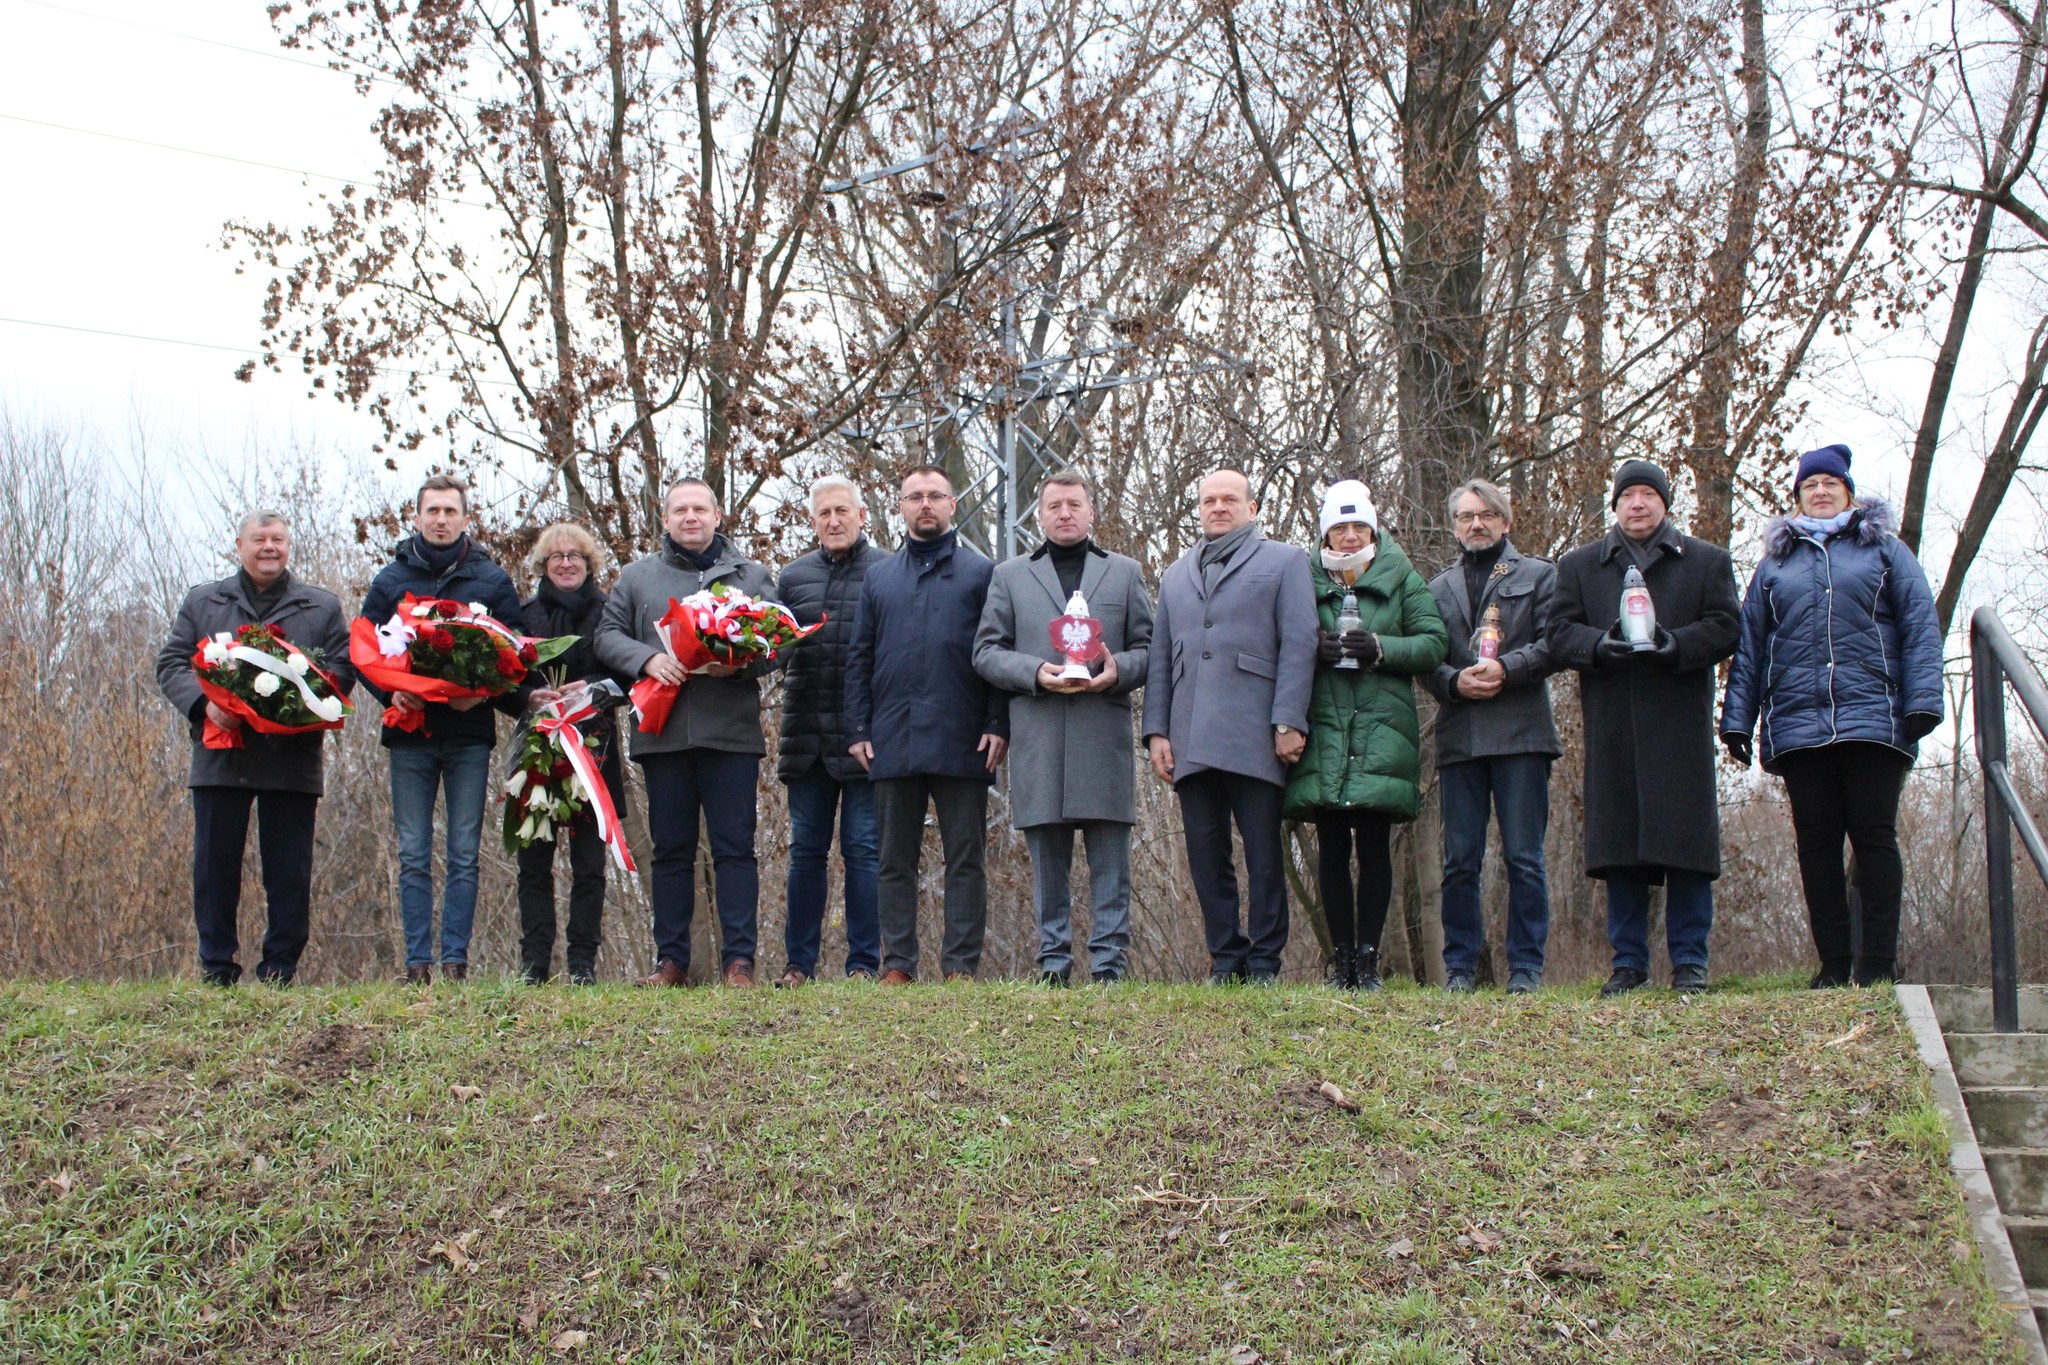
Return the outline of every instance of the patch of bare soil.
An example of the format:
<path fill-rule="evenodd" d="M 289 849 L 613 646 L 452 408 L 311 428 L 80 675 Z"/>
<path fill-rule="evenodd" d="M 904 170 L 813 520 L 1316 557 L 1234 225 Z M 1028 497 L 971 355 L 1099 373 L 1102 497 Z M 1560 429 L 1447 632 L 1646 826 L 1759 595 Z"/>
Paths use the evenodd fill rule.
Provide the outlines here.
<path fill-rule="evenodd" d="M 1914 1358 L 1935 1361 L 1981 1359 L 1987 1355 L 1984 1334 L 1972 1317 L 1967 1306 L 1956 1291 L 1949 1290 L 1931 1299 L 1923 1309 L 1911 1317 Z"/>
<path fill-rule="evenodd" d="M 184 1111 L 190 1104 L 190 1093 L 181 1083 L 151 1080 L 119 1087 L 84 1107 L 75 1122 L 84 1136 L 101 1136 L 124 1128 L 154 1126 L 170 1115 Z"/>
<path fill-rule="evenodd" d="M 1693 1123 L 1693 1131 L 1703 1139 L 1717 1145 L 1747 1148 L 1778 1140 L 1782 1135 L 1787 1123 L 1787 1112 L 1773 1101 L 1754 1095 L 1738 1093 L 1719 1100 L 1708 1106 Z"/>
<path fill-rule="evenodd" d="M 285 1067 L 302 1079 L 312 1081 L 336 1081 L 373 1064 L 376 1030 L 357 1025 L 336 1023 L 315 1028 L 296 1039 L 286 1055 Z"/>
<path fill-rule="evenodd" d="M 1796 1205 L 1831 1221 L 1839 1231 L 1855 1234 L 1869 1234 L 1903 1226 L 1916 1220 L 1920 1182 L 1909 1171 L 1874 1169 L 1870 1166 L 1836 1162 L 1822 1168 L 1797 1170 L 1786 1182 Z"/>

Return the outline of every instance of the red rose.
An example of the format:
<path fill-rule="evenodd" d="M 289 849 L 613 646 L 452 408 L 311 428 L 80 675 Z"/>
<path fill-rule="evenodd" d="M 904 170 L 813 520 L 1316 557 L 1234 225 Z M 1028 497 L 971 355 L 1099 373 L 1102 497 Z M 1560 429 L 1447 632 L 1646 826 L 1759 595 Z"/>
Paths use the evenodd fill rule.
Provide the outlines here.
<path fill-rule="evenodd" d="M 444 653 L 452 652 L 455 646 L 455 640 L 452 632 L 442 627 L 429 624 L 420 626 L 417 639 L 432 651 Z"/>
<path fill-rule="evenodd" d="M 523 676 L 525 669 L 517 654 L 509 649 L 500 648 L 496 657 L 496 670 L 502 678 L 515 681 Z"/>
<path fill-rule="evenodd" d="M 532 665 L 538 662 L 537 648 L 530 642 L 523 642 L 519 651 L 519 656 L 522 662 L 528 665 Z"/>

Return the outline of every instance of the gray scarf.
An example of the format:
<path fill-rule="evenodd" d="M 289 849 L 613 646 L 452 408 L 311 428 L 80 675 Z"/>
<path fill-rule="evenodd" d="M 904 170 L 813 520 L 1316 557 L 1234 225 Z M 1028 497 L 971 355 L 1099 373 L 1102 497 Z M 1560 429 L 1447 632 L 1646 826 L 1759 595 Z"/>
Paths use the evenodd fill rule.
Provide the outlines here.
<path fill-rule="evenodd" d="M 1233 557 L 1247 542 L 1260 538 L 1259 523 L 1254 519 L 1221 536 L 1207 539 L 1200 549 L 1198 562 L 1205 594 L 1212 592 L 1225 567 Z"/>

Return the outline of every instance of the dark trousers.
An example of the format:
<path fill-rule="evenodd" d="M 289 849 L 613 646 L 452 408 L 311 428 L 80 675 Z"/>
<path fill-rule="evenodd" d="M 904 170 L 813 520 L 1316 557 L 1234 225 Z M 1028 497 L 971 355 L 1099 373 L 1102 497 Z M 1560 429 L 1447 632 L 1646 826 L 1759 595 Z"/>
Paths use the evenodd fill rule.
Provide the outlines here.
<path fill-rule="evenodd" d="M 873 784 L 863 778 L 841 782 L 819 768 L 788 782 L 791 839 L 786 887 L 785 945 L 788 965 L 815 976 L 829 891 L 827 867 L 836 821 L 844 870 L 844 902 L 848 973 L 878 971 L 880 958 L 878 914 L 878 841 Z"/>
<path fill-rule="evenodd" d="M 1203 916 L 1213 972 L 1232 975 L 1272 975 L 1278 972 L 1289 934 L 1289 907 L 1281 833 L 1282 786 L 1261 779 L 1215 770 L 1207 770 L 1181 778 L 1174 786 L 1181 805 L 1190 871 Z M 1243 843 L 1249 883 L 1245 925 L 1240 925 L 1240 899 L 1232 852 L 1231 829 L 1233 819 Z"/>
<path fill-rule="evenodd" d="M 256 974 L 260 980 L 291 981 L 308 938 L 317 795 L 223 787 L 191 788 L 194 812 L 193 899 L 201 969 L 209 979 L 239 980 L 237 917 L 241 898 L 243 863 L 252 806 L 256 807 L 261 874 L 267 903 L 268 925 Z"/>
<path fill-rule="evenodd" d="M 593 970 L 600 943 L 605 892 L 607 851 L 592 813 L 587 810 L 567 825 L 556 824 L 553 838 L 536 840 L 517 855 L 522 966 L 528 975 L 542 980 L 551 974 L 557 924 L 555 904 L 554 866 L 557 849 L 566 841 L 571 877 L 566 934 L 566 965 L 571 972 Z"/>
<path fill-rule="evenodd" d="M 1706 966 L 1713 915 L 1713 880 L 1703 873 L 1676 869 L 1660 869 L 1667 890 L 1665 911 L 1667 948 L 1672 966 Z M 1649 971 L 1648 920 L 1652 869 L 1640 874 L 1611 873 L 1607 878 L 1608 926 L 1613 967 Z"/>
<path fill-rule="evenodd" d="M 1895 973 L 1903 875 L 1895 828 L 1897 810 L 1910 759 L 1895 749 L 1871 742 L 1841 742 L 1781 755 L 1774 765 L 1785 786 L 1792 810 L 1802 882 L 1815 945 L 1823 968 L 1847 976 L 1852 964 L 1852 930 L 1843 853 L 1845 835 L 1855 854 L 1862 920 L 1862 949 L 1854 964 L 1858 980 L 1888 979 Z"/>
<path fill-rule="evenodd" d="M 1485 941 L 1481 878 L 1490 816 L 1498 814 L 1509 892 L 1506 948 L 1509 971 L 1543 971 L 1547 938 L 1548 904 L 1544 841 L 1547 827 L 1550 756 L 1520 753 L 1449 763 L 1439 767 L 1443 837 L 1442 915 L 1445 933 L 1444 960 L 1447 974 L 1474 973 Z"/>
<path fill-rule="evenodd" d="M 697 748 L 649 755 L 641 759 L 647 788 L 648 819 L 653 846 L 651 893 L 656 957 L 686 969 L 690 962 L 690 933 L 696 898 L 694 875 L 701 817 L 710 845 L 722 942 L 722 966 L 755 956 L 758 896 L 758 871 L 755 848 L 758 755 Z"/>
<path fill-rule="evenodd" d="M 1320 889 L 1333 947 L 1340 950 L 1364 948 L 1376 951 L 1382 938 L 1393 886 L 1390 846 L 1391 820 L 1375 811 L 1319 808 L 1313 821 L 1318 835 Z M 1357 878 L 1354 890 L 1353 871 L 1354 846 L 1356 853 Z"/>
<path fill-rule="evenodd" d="M 897 970 L 916 976 L 919 953 L 917 926 L 919 866 L 927 804 L 936 812 L 944 860 L 942 973 L 976 973 L 982 955 L 986 925 L 985 834 L 988 786 L 982 779 L 919 775 L 873 781 L 880 853 L 878 904 L 884 970 Z"/>

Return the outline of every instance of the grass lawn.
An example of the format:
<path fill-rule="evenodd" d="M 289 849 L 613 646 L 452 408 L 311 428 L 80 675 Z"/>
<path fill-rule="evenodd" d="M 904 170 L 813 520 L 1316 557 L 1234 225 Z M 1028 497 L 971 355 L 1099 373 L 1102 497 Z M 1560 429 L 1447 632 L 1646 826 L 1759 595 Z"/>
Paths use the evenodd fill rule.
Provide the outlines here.
<path fill-rule="evenodd" d="M 1344 999 L 1323 990 L 1136 986 L 1055 992 L 1020 984 L 653 993 L 475 983 L 458 989 L 0 985 L 5 1087 L 0 1099 L 0 1355 L 25 1360 L 995 1361 L 999 1359 L 1378 1362 L 2014 1360 L 1945 1168 L 1945 1132 L 1890 996 L 1753 983 L 1687 1002 L 1661 991 L 1606 1005 L 1584 990 L 1455 999 L 1410 989 Z"/>

